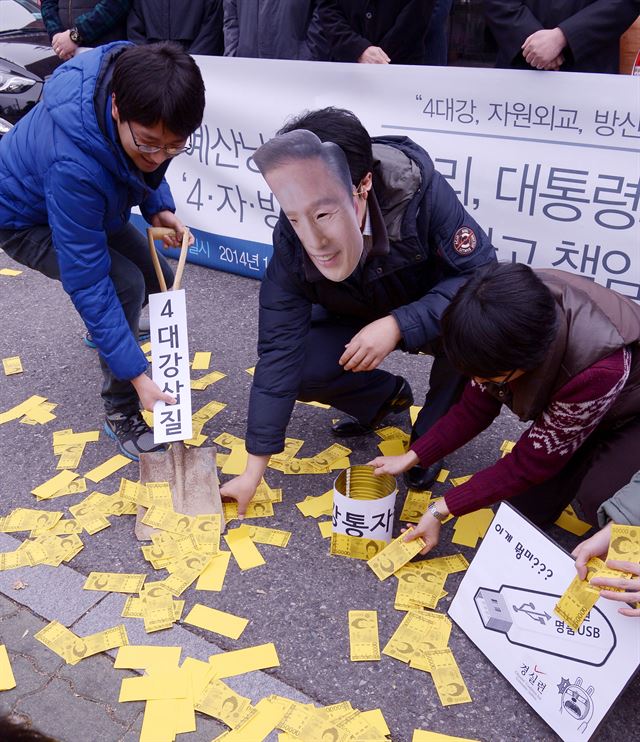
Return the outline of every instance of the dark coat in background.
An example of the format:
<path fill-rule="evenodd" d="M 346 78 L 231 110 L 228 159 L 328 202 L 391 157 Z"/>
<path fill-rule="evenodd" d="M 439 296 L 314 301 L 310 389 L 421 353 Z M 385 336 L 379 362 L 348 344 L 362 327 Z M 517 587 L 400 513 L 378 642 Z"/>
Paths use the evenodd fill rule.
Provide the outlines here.
<path fill-rule="evenodd" d="M 425 56 L 425 40 L 435 0 L 319 0 L 318 7 L 321 26 L 329 44 L 331 61 L 356 62 L 368 46 L 380 46 L 391 59 L 391 63 L 404 64 L 423 64 Z"/>
<path fill-rule="evenodd" d="M 165 40 L 177 42 L 191 54 L 214 55 L 222 55 L 224 47 L 223 36 L 223 15 L 222 0 L 151 0 L 134 0 L 127 22 L 128 39 L 138 44 L 152 43 Z"/>
<path fill-rule="evenodd" d="M 617 73 L 619 69 L 619 46 L 620 36 L 636 19 L 640 10 L 640 5 L 637 0 L 485 0 L 485 12 L 487 23 L 498 45 L 497 67 L 530 68 L 521 54 L 521 47 L 527 37 L 538 30 L 560 27 L 569 43 L 563 52 L 565 61 L 560 70 L 567 71 Z"/>
<path fill-rule="evenodd" d="M 98 46 L 113 41 L 126 40 L 126 20 L 131 4 L 131 0 L 68 0 L 41 0 L 41 12 L 44 25 L 51 40 L 55 34 L 77 27 L 82 39 L 82 46 Z"/>
<path fill-rule="evenodd" d="M 302 60 L 327 60 L 327 49 L 317 18 L 316 0 L 224 0 L 224 56 Z"/>

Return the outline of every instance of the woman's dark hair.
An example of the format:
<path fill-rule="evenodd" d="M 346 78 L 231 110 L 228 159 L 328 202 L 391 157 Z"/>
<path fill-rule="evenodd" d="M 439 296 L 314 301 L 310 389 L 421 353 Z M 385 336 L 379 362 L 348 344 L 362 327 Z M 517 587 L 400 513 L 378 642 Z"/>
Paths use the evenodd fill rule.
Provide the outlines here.
<path fill-rule="evenodd" d="M 336 144 L 342 149 L 346 156 L 353 185 L 357 186 L 367 173 L 373 170 L 373 157 L 371 139 L 367 131 L 355 114 L 347 110 L 331 107 L 303 113 L 288 122 L 277 133 L 282 134 L 300 129 L 304 129 L 312 132 L 323 142 L 332 142 Z"/>
<path fill-rule="evenodd" d="M 152 126 L 161 122 L 168 131 L 186 140 L 201 124 L 205 105 L 205 88 L 201 73 L 195 61 L 178 45 L 169 41 L 146 45 L 129 47 L 116 58 L 112 80 L 112 87 L 121 120 L 137 122 L 144 126 Z"/>
<path fill-rule="evenodd" d="M 543 362 L 555 336 L 557 327 L 556 304 L 550 291 L 529 266 L 517 263 L 493 263 L 479 270 L 458 292 L 442 316 L 442 336 L 446 355 L 453 366 L 467 376 L 476 376 L 489 379 L 518 369 L 531 370 Z"/>

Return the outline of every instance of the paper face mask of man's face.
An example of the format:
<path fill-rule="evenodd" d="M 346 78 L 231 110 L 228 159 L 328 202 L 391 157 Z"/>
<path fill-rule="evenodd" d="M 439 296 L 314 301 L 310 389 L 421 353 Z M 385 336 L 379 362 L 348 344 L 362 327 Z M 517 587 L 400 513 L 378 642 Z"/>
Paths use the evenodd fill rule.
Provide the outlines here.
<path fill-rule="evenodd" d="M 336 145 L 332 145 L 341 157 L 333 158 L 329 164 L 321 155 L 299 156 L 285 160 L 271 169 L 265 168 L 264 176 L 312 262 L 324 277 L 335 282 L 343 281 L 354 271 L 360 260 L 363 249 L 363 240 L 356 213 L 354 198 L 351 189 L 345 186 L 351 183 L 345 156 Z M 311 136 L 319 145 L 319 140 L 311 132 L 297 131 L 280 136 L 287 137 L 293 134 Z M 344 167 L 344 172 L 337 175 L 335 167 Z"/>

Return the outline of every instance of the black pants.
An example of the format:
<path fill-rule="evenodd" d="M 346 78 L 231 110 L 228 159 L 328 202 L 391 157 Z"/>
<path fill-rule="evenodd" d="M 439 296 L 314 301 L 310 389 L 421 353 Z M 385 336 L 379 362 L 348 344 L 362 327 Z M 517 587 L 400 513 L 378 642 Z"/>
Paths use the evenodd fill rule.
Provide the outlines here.
<path fill-rule="evenodd" d="M 108 243 L 111 262 L 110 276 L 123 309 L 127 321 L 133 333 L 137 336 L 139 319 L 142 308 L 148 301 L 148 294 L 161 291 L 155 273 L 146 238 L 133 225 L 127 224 L 118 232 L 108 236 Z M 0 230 L 0 246 L 14 260 L 53 279 L 60 280 L 60 272 L 49 225 L 40 225 L 29 229 L 19 230 Z M 111 372 L 101 355 L 100 362 L 103 374 L 102 396 L 107 413 L 119 411 L 128 414 L 139 410 L 139 402 L 135 389 L 129 381 L 117 379 Z M 168 287 L 173 284 L 173 273 L 166 260 L 159 254 L 160 263 Z"/>
<path fill-rule="evenodd" d="M 397 378 L 391 373 L 378 369 L 362 372 L 345 371 L 338 363 L 346 345 L 364 324 L 329 315 L 320 307 L 315 306 L 312 316 L 312 326 L 307 338 L 302 384 L 298 397 L 301 401 L 315 401 L 328 404 L 354 417 L 363 423 L 370 423 L 375 417 L 383 403 L 393 394 Z M 413 439 L 423 434 L 459 399 L 466 382 L 466 378 L 452 368 L 443 353 L 436 353 L 430 376 L 430 383 L 423 408 L 418 416 L 412 435 Z"/>
<path fill-rule="evenodd" d="M 550 526 L 573 499 L 577 499 L 587 521 L 597 526 L 597 512 L 600 505 L 615 494 L 620 488 L 627 484 L 638 469 L 640 460 L 640 416 L 614 429 L 597 429 L 570 459 L 565 467 L 553 478 L 528 490 L 508 502 L 533 522 L 542 527 Z"/>

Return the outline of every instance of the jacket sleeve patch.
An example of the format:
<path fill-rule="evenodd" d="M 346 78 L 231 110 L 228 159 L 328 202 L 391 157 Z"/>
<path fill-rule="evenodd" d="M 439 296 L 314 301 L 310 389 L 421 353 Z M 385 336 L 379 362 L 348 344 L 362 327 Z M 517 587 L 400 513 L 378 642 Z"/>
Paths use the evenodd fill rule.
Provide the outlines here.
<path fill-rule="evenodd" d="M 455 233 L 453 240 L 453 248 L 459 255 L 464 256 L 469 255 L 475 251 L 477 244 L 477 240 L 474 230 L 468 227 L 460 227 Z"/>

